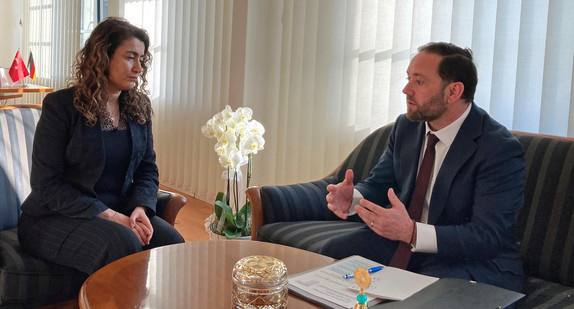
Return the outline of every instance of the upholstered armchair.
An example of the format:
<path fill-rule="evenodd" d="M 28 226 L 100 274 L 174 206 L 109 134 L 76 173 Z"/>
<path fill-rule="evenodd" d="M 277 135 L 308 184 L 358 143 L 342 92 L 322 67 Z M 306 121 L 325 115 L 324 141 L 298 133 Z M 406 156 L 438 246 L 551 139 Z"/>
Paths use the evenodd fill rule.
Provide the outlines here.
<path fill-rule="evenodd" d="M 28 255 L 22 251 L 18 243 L 17 230 L 17 223 L 20 213 L 20 205 L 30 192 L 30 174 L 32 146 L 36 125 L 41 113 L 41 105 L 15 105 L 0 107 L 0 307 L 17 307 L 27 308 L 56 303 L 76 298 L 83 282 L 88 276 L 76 270 L 47 262 Z M 186 204 L 186 199 L 178 194 L 161 190 L 158 193 L 157 214 L 173 226 L 179 210 Z"/>

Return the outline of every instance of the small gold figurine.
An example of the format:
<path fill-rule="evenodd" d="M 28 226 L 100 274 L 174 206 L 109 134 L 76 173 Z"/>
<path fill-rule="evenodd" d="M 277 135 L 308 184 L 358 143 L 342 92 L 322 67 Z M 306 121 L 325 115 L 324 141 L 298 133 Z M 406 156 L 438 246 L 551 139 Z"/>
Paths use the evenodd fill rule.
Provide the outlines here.
<path fill-rule="evenodd" d="M 354 271 L 354 279 L 357 285 L 359 286 L 360 290 L 359 294 L 357 296 L 357 302 L 354 307 L 354 309 L 368 309 L 367 302 L 367 295 L 363 291 L 371 285 L 371 278 L 368 272 L 365 268 L 359 267 Z"/>

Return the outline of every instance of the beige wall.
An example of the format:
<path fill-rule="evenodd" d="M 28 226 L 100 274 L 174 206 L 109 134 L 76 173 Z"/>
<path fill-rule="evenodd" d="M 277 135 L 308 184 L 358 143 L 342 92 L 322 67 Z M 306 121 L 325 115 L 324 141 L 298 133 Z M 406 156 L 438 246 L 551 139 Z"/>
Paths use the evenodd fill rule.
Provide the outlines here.
<path fill-rule="evenodd" d="M 108 15 L 111 16 L 119 16 L 119 0 L 108 0 Z"/>
<path fill-rule="evenodd" d="M 20 21 L 22 18 L 22 0 L 2 0 L 2 16 L 0 19 L 0 40 L 2 47 L 0 50 L 0 67 L 10 67 L 14 58 L 16 51 L 21 48 L 22 32 L 22 28 L 20 25 Z"/>

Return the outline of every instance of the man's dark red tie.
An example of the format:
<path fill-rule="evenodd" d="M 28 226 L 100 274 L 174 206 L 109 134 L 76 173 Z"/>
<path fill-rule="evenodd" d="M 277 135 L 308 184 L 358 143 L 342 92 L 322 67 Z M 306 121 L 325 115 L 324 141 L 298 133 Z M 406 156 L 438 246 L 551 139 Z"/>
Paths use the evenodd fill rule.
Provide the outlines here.
<path fill-rule="evenodd" d="M 419 223 L 421 219 L 423 206 L 430 179 L 432 169 L 435 159 L 435 146 L 439 139 L 433 134 L 428 133 L 428 137 L 427 145 L 417 178 L 415 186 L 408 209 L 408 213 L 411 219 L 412 219 Z M 391 260 L 389 266 L 405 269 L 407 268 L 412 252 L 410 244 L 405 242 L 400 242 L 398 247 Z"/>

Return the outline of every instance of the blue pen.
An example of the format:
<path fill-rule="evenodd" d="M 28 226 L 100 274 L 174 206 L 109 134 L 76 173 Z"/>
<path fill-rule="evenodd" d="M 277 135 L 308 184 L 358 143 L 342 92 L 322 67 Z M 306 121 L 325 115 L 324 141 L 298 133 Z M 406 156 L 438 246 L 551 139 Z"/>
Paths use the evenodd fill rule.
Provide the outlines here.
<path fill-rule="evenodd" d="M 374 273 L 379 271 L 382 270 L 383 266 L 377 266 L 368 269 L 368 273 Z M 344 279 L 349 279 L 354 278 L 354 275 L 352 274 L 345 274 L 344 277 Z"/>

